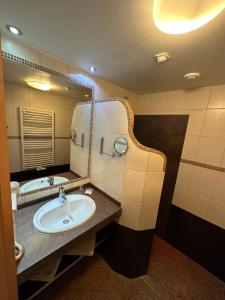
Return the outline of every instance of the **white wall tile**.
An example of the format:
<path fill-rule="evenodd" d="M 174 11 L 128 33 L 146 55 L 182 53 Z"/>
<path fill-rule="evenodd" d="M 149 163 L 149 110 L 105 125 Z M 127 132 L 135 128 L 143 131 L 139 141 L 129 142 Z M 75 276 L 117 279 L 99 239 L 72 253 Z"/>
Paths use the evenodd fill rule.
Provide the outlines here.
<path fill-rule="evenodd" d="M 123 198 L 121 205 L 122 211 L 121 217 L 119 219 L 119 224 L 120 224 L 127 227 L 132 229 L 137 230 L 138 226 L 139 219 L 141 208 L 142 207 L 140 202 L 138 202 L 126 199 L 127 198 Z"/>
<path fill-rule="evenodd" d="M 173 197 L 172 203 L 177 206 L 183 209 L 187 210 L 187 196 L 189 189 L 188 187 L 177 183 L 176 184 Z"/>
<path fill-rule="evenodd" d="M 196 158 L 198 162 L 200 162 L 217 166 L 220 166 L 223 156 L 223 154 L 225 150 L 225 139 L 212 137 L 200 137 L 200 139 Z"/>
<path fill-rule="evenodd" d="M 195 190 L 191 189 L 190 189 L 187 195 L 186 209 L 190 212 L 200 217 L 201 218 L 205 219 L 208 209 L 210 203 L 211 197 L 205 194 Z"/>
<path fill-rule="evenodd" d="M 211 108 L 225 108 L 225 85 L 219 85 L 221 86 L 216 86 L 212 87 L 212 90 L 210 98 L 208 107 Z"/>
<path fill-rule="evenodd" d="M 142 201 L 142 197 L 144 186 L 146 173 L 144 172 L 131 169 L 126 169 L 124 183 L 124 189 L 123 194 L 125 198 L 135 201 Z"/>
<path fill-rule="evenodd" d="M 165 173 L 163 172 L 148 172 L 146 175 L 143 193 L 142 198 L 142 202 L 145 203 L 150 203 L 155 202 L 159 203 L 160 201 L 161 194 L 164 177 Z"/>
<path fill-rule="evenodd" d="M 217 171 L 212 170 L 203 168 L 201 167 L 194 166 L 191 178 L 190 185 L 194 190 L 198 191 L 210 196 L 211 194 L 212 196 L 213 189 L 215 185 L 217 173 Z"/>
<path fill-rule="evenodd" d="M 225 229 L 225 201 L 217 199 L 218 198 L 212 198 L 210 205 L 208 210 L 206 219 L 210 222 L 224 229 Z"/>
<path fill-rule="evenodd" d="M 207 108 L 209 100 L 211 89 L 210 87 L 204 87 L 206 88 L 201 88 L 190 90 L 187 91 L 186 101 L 185 106 L 186 109 L 203 109 Z"/>
<path fill-rule="evenodd" d="M 147 95 L 140 95 L 138 99 L 138 110 L 142 110 L 144 111 L 148 110 L 152 110 L 151 99 L 151 95 L 149 94 L 145 94 Z"/>
<path fill-rule="evenodd" d="M 225 201 L 225 173 L 219 172 L 218 171 L 218 175 L 217 175 L 215 187 L 213 193 L 213 197 L 214 197 L 221 200 Z"/>
<path fill-rule="evenodd" d="M 189 115 L 189 119 L 187 128 L 186 135 L 195 135 L 200 136 L 201 134 L 205 118 L 206 112 L 206 110 L 185 110 L 184 109 L 183 114 L 187 114 Z"/>
<path fill-rule="evenodd" d="M 193 169 L 193 165 L 188 164 L 180 162 L 179 168 L 177 176 L 176 184 L 186 186 L 188 187 L 190 185 L 190 181 L 192 176 Z"/>
<path fill-rule="evenodd" d="M 168 92 L 167 95 L 167 109 L 172 110 L 179 110 L 184 109 L 186 97 L 186 95 L 185 91 L 179 90 L 181 91 L 176 91 Z M 163 107 L 162 109 L 164 109 Z"/>
<path fill-rule="evenodd" d="M 137 147 L 129 138 L 129 144 L 128 153 L 126 161 L 126 168 L 139 170 L 142 171 L 146 171 L 148 162 L 149 152 L 141 150 L 142 149 L 137 148 Z"/>
<path fill-rule="evenodd" d="M 217 137 L 225 138 L 225 109 L 209 109 L 207 112 L 203 128 L 202 132 L 202 136 L 206 136 Z"/>
<path fill-rule="evenodd" d="M 151 105 L 151 109 L 154 110 L 160 110 L 167 109 L 167 93 L 154 93 L 156 94 L 151 94 L 150 99 Z"/>
<path fill-rule="evenodd" d="M 151 203 L 146 203 L 142 204 L 140 213 L 139 220 L 137 228 L 139 230 L 143 230 L 154 229 L 156 225 L 157 217 L 158 213 L 159 203 L 155 202 Z"/>
<path fill-rule="evenodd" d="M 198 136 L 188 136 L 186 135 L 183 147 L 182 154 L 182 158 L 190 160 L 195 160 L 196 158 L 199 142 L 200 137 Z"/>
<path fill-rule="evenodd" d="M 152 152 L 150 152 L 149 155 L 147 169 L 148 172 L 162 172 L 164 167 L 164 158 L 159 154 Z"/>

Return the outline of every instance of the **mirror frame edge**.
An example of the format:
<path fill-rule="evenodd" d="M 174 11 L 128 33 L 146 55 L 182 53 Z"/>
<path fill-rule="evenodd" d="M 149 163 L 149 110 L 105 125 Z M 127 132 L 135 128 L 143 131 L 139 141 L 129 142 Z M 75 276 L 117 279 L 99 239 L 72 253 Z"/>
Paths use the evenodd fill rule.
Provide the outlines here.
<path fill-rule="evenodd" d="M 16 269 L 16 264 L 14 250 L 14 243 L 13 220 L 11 204 L 10 181 L 9 171 L 8 148 L 7 141 L 6 118 L 4 90 L 3 63 L 2 57 L 0 59 L 0 120 L 1 118 L 0 127 L 0 136 L 1 148 L 2 162 L 0 168 L 0 235 L 0 254 L 2 263 L 0 265 L 0 273 L 6 276 L 2 276 L 0 286 L 0 293 L 4 299 L 17 300 L 18 298 L 17 284 Z M 0 50 L 1 48 L 1 31 L 0 33 Z"/>

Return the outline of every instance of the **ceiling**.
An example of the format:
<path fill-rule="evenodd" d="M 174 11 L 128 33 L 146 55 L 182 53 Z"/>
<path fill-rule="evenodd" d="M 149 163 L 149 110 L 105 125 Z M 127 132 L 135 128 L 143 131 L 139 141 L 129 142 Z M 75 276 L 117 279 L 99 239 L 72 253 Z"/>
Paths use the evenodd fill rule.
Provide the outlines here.
<path fill-rule="evenodd" d="M 87 71 L 89 66 L 95 66 L 97 70 L 96 74 L 105 79 L 139 94 L 219 84 L 225 84 L 225 10 L 212 21 L 203 27 L 192 32 L 181 35 L 170 35 L 160 32 L 153 23 L 152 14 L 153 0 L 76 0 L 58 1 L 0 0 L 0 27 L 4 32 L 6 24 L 13 24 L 21 29 L 24 34 L 18 38 L 26 41 L 38 48 L 67 62 L 78 66 Z M 167 50 L 172 58 L 164 64 L 155 63 L 154 54 Z M 183 75 L 188 72 L 200 72 L 201 76 L 199 80 L 190 81 L 184 80 Z"/>
<path fill-rule="evenodd" d="M 5 82 L 13 83 L 19 85 L 29 87 L 27 84 L 28 81 L 36 81 L 44 83 L 50 85 L 51 89 L 50 91 L 44 91 L 44 93 L 49 93 L 49 92 L 60 95 L 70 98 L 74 98 L 79 101 L 90 101 L 92 93 L 92 90 L 80 85 L 73 83 L 62 78 L 42 71 L 36 69 L 29 66 L 12 61 L 4 58 L 3 61 L 3 66 L 4 78 Z M 89 95 L 88 98 L 83 95 Z"/>

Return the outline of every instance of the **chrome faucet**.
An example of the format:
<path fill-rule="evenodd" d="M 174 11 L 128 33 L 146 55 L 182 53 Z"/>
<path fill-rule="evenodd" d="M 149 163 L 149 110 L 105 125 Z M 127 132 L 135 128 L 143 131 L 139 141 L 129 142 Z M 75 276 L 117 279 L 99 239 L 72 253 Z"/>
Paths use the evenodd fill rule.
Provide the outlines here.
<path fill-rule="evenodd" d="M 59 199 L 62 199 L 64 204 L 68 201 L 68 200 L 65 193 L 64 187 L 60 187 L 59 190 Z"/>
<path fill-rule="evenodd" d="M 54 178 L 55 177 L 51 176 L 48 178 L 48 181 L 51 187 L 52 186 L 54 185 Z"/>

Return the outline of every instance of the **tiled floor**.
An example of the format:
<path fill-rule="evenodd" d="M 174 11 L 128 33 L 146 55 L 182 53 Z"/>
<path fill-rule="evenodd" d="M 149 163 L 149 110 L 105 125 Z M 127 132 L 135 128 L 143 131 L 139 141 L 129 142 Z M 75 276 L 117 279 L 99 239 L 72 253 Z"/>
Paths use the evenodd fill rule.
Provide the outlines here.
<path fill-rule="evenodd" d="M 86 259 L 69 271 L 38 296 L 35 300 L 136 300 L 173 300 L 177 299 L 194 300 L 225 300 L 225 283 L 221 281 L 167 243 L 159 238 L 155 236 L 148 274 L 136 279 L 128 279 L 112 271 L 100 255 L 96 254 L 94 257 Z"/>

